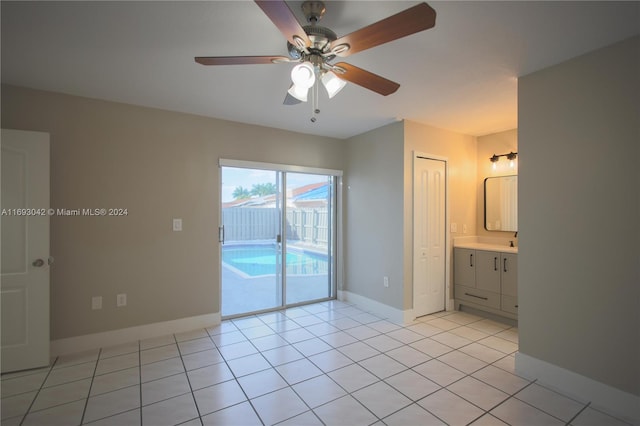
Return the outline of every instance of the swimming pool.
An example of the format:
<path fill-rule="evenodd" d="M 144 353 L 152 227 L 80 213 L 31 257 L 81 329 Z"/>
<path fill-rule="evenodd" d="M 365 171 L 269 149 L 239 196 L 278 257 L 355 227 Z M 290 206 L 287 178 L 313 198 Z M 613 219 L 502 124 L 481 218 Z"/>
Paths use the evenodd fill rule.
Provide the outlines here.
<path fill-rule="evenodd" d="M 275 275 L 277 264 L 277 251 L 274 245 L 224 245 L 222 251 L 222 259 L 223 263 L 240 273 L 250 277 L 255 277 L 267 275 Z M 320 275 L 328 273 L 328 260 L 326 255 L 299 249 L 289 247 L 286 255 L 287 275 Z"/>

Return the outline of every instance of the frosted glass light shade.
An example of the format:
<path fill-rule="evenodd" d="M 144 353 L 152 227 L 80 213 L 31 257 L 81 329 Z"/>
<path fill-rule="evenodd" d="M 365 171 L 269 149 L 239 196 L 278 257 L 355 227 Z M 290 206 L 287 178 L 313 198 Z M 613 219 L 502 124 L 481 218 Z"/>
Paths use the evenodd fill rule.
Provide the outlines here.
<path fill-rule="evenodd" d="M 347 82 L 343 80 L 338 77 L 332 71 L 327 71 L 322 77 L 322 82 L 324 86 L 327 91 L 329 98 L 333 97 L 345 87 Z"/>
<path fill-rule="evenodd" d="M 294 84 L 293 84 L 288 91 L 289 94 L 295 98 L 303 102 L 307 102 L 309 88 L 307 87 L 302 87 L 298 85 Z"/>
<path fill-rule="evenodd" d="M 315 81 L 315 74 L 314 69 L 312 64 L 308 62 L 304 62 L 297 65 L 292 69 L 291 74 L 292 81 L 295 86 L 308 89 L 308 88 L 312 87 Z"/>

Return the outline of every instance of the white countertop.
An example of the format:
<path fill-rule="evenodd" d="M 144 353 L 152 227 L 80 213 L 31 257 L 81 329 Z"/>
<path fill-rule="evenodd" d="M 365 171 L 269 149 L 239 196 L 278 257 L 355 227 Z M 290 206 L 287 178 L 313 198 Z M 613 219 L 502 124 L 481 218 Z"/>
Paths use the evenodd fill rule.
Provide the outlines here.
<path fill-rule="evenodd" d="M 517 239 L 509 239 L 485 237 L 471 236 L 469 237 L 460 237 L 454 238 L 454 247 L 466 248 L 470 249 L 502 252 L 518 254 Z M 510 241 L 514 241 L 515 247 L 510 247 Z"/>
<path fill-rule="evenodd" d="M 511 247 L 507 245 L 473 242 L 463 242 L 459 243 L 454 243 L 454 247 L 473 249 L 477 250 L 496 251 L 506 253 L 518 253 L 518 247 Z"/>

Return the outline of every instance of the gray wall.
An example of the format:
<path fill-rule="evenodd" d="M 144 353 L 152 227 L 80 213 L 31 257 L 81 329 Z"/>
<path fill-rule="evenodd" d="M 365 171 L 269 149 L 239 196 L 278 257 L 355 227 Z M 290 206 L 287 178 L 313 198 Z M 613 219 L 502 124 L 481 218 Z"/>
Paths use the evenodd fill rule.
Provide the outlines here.
<path fill-rule="evenodd" d="M 640 105 L 640 38 L 636 37 L 519 79 L 519 151 L 521 160 L 519 170 L 519 216 L 520 238 L 519 261 L 519 320 L 521 352 L 630 393 L 640 396 L 640 200 L 640 170 L 638 166 L 640 141 L 639 109 Z"/>
<path fill-rule="evenodd" d="M 212 313 L 220 312 L 219 251 L 217 228 L 219 221 L 219 157 L 337 169 L 344 169 L 344 141 L 178 113 L 8 86 L 2 86 L 2 127 L 47 132 L 51 134 L 51 202 L 53 208 L 128 208 L 127 217 L 52 217 L 51 222 L 51 254 L 57 259 L 51 274 L 51 338 L 56 339 Z M 128 307 L 115 309 L 116 293 L 128 293 Z M 103 310 L 90 310 L 91 296 L 103 296 Z M 171 224 L 174 217 L 183 218 L 183 232 L 172 232 Z"/>
<path fill-rule="evenodd" d="M 397 122 L 346 140 L 347 154 L 347 173 L 344 179 L 343 186 L 345 205 L 344 215 L 345 267 L 345 285 L 343 289 L 390 306 L 397 309 L 403 309 L 403 189 L 403 149 L 404 131 L 402 122 Z M 387 288 L 383 287 L 383 276 L 388 276 L 391 285 Z"/>
<path fill-rule="evenodd" d="M 457 223 L 461 236 L 463 224 L 468 224 L 468 235 L 475 235 L 476 213 L 476 138 L 405 120 L 366 133 L 347 140 L 347 174 L 345 180 L 345 231 L 346 265 L 344 289 L 400 310 L 410 310 L 413 304 L 413 151 L 447 158 L 449 181 L 448 218 Z M 383 276 L 389 276 L 390 284 L 388 288 L 383 287 Z"/>

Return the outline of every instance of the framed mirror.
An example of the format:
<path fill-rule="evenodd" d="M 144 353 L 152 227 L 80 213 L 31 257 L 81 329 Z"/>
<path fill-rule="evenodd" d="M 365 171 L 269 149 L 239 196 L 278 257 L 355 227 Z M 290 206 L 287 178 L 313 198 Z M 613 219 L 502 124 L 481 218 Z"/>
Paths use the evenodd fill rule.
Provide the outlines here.
<path fill-rule="evenodd" d="M 485 217 L 484 226 L 487 231 L 500 231 L 517 232 L 518 213 L 517 209 L 518 203 L 517 196 L 518 198 L 518 175 L 512 175 L 508 176 L 490 177 L 484 180 L 484 203 Z"/>

